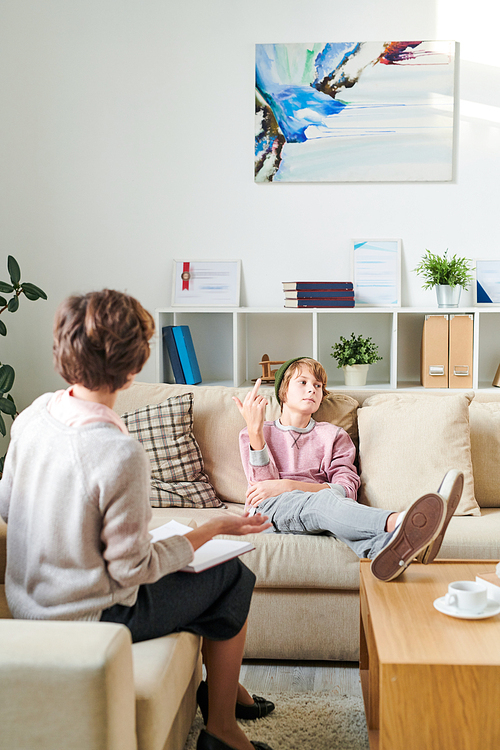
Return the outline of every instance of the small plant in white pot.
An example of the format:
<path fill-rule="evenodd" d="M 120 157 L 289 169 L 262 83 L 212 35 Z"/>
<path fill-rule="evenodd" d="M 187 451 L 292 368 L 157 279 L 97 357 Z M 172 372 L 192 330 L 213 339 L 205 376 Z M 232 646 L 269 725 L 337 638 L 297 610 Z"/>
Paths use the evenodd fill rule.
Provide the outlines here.
<path fill-rule="evenodd" d="M 345 384 L 349 386 L 364 386 L 366 383 L 369 365 L 383 359 L 378 354 L 378 346 L 372 341 L 371 337 L 355 336 L 354 331 L 348 339 L 340 335 L 340 342 L 332 346 L 333 351 L 330 355 L 337 360 L 337 367 L 342 368 L 344 372 Z"/>
<path fill-rule="evenodd" d="M 432 253 L 427 249 L 414 271 L 425 279 L 423 289 L 436 288 L 438 307 L 458 307 L 462 287 L 466 291 L 473 280 L 472 271 L 472 261 L 465 258 L 459 258 L 455 255 L 448 257 L 448 249 L 442 257 Z"/>

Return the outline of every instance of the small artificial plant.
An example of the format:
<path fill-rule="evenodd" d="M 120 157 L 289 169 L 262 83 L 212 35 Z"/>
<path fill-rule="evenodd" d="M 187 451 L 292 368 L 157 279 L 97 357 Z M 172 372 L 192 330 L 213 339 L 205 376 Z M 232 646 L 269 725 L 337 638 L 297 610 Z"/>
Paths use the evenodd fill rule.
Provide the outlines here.
<path fill-rule="evenodd" d="M 447 285 L 451 287 L 461 286 L 466 291 L 473 280 L 471 273 L 471 261 L 465 258 L 459 258 L 455 255 L 448 259 L 448 250 L 441 256 L 435 255 L 427 249 L 420 262 L 414 270 L 417 274 L 422 276 L 425 280 L 423 288 L 428 289 L 438 285 Z"/>
<path fill-rule="evenodd" d="M 340 335 L 340 342 L 332 346 L 333 351 L 330 355 L 338 361 L 337 367 L 340 368 L 347 365 L 366 364 L 372 364 L 383 359 L 378 354 L 378 346 L 372 341 L 371 337 L 365 338 L 361 335 L 356 337 L 353 331 L 349 339 Z"/>
<path fill-rule="evenodd" d="M 47 296 L 43 290 L 31 283 L 21 281 L 21 271 L 18 263 L 12 256 L 8 256 L 7 265 L 11 283 L 0 281 L 0 314 L 6 311 L 13 313 L 19 309 L 19 300 L 21 293 L 29 300 L 47 299 Z M 13 419 L 17 416 L 17 410 L 14 400 L 9 392 L 14 384 L 15 372 L 11 365 L 0 363 L 0 432 L 1 436 L 6 436 L 6 426 L 2 414 L 6 414 Z M 7 336 L 7 328 L 3 320 L 0 320 L 0 335 Z M 0 475 L 3 471 L 4 457 L 0 457 Z M 2 294 L 12 294 L 13 296 L 8 300 Z"/>

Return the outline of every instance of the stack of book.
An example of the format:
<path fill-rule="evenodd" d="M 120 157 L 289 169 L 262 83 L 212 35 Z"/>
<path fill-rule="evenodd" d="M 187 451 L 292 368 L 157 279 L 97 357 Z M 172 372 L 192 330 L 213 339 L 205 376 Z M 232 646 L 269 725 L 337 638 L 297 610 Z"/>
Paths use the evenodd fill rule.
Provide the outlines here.
<path fill-rule="evenodd" d="M 167 351 L 176 383 L 193 385 L 200 383 L 202 379 L 189 327 L 185 325 L 179 326 L 166 326 L 162 328 L 164 348 L 164 352 Z"/>
<path fill-rule="evenodd" d="M 285 307 L 309 308 L 322 307 L 346 308 L 355 306 L 353 282 L 334 282 L 322 281 L 320 282 L 283 282 L 283 289 L 285 293 Z"/>

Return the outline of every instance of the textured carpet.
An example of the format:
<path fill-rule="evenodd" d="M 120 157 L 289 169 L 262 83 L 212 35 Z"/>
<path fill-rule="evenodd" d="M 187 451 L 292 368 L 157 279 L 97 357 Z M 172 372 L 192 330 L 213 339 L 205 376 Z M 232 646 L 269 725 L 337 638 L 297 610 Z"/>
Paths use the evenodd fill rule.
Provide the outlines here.
<path fill-rule="evenodd" d="M 267 742 L 274 750 L 369 750 L 369 745 L 362 699 L 344 695 L 339 695 L 332 691 L 313 693 L 282 693 L 266 694 L 276 705 L 275 711 L 265 718 L 257 721 L 242 721 L 241 724 L 249 739 Z M 184 750 L 195 750 L 197 737 L 203 725 L 199 709 Z"/>

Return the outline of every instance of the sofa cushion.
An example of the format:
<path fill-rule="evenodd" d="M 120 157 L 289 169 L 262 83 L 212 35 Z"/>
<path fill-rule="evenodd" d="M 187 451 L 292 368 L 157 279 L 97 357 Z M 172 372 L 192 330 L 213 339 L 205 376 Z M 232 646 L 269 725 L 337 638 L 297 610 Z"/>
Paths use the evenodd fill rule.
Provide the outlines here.
<path fill-rule="evenodd" d="M 194 398 L 193 413 L 194 421 L 193 426 L 194 434 L 202 453 L 205 471 L 219 498 L 225 502 L 244 503 L 247 484 L 241 461 L 239 449 L 239 434 L 245 423 L 233 400 L 234 395 L 243 400 L 250 388 L 241 388 L 159 384 L 134 383 L 130 388 L 120 392 L 115 407 L 117 414 L 146 405 L 158 403 L 172 396 L 189 393 L 193 393 Z M 320 421 L 329 421 L 342 427 L 356 440 L 356 412 L 358 405 L 357 401 L 345 394 L 330 394 L 317 412 L 316 419 Z M 268 399 L 269 403 L 266 409 L 266 420 L 279 418 L 280 408 L 272 387 L 264 387 L 260 390 Z"/>
<path fill-rule="evenodd" d="M 470 431 L 472 460 L 475 492 L 478 503 L 481 507 L 500 507 L 500 402 L 482 403 L 473 400 L 470 406 Z"/>
<path fill-rule="evenodd" d="M 469 406 L 472 395 L 461 393 L 438 398 L 417 394 L 380 394 L 367 399 L 358 411 L 359 451 L 362 486 L 358 495 L 360 502 L 371 506 L 398 511 L 405 509 L 414 499 L 427 492 L 436 492 L 446 472 L 451 468 L 464 472 L 465 483 L 462 497 L 455 515 L 479 515 L 480 511 L 474 496 L 469 421 Z"/>
<path fill-rule="evenodd" d="M 241 557 L 242 561 L 253 571 L 257 579 L 256 588 L 277 589 L 288 589 L 355 590 L 359 588 L 359 560 L 356 554 L 343 542 L 330 535 L 324 534 L 306 534 L 262 533 L 246 535 L 245 540 L 255 544 L 255 549 Z M 239 539 L 233 536 L 224 536 L 222 538 Z"/>
<path fill-rule="evenodd" d="M 132 649 L 135 693 L 136 691 L 136 715 L 138 747 L 145 750 L 157 750 L 164 747 L 165 739 L 169 733 L 190 682 L 194 681 L 196 688 L 201 680 L 200 638 L 192 633 L 182 632 L 133 644 Z"/>
<path fill-rule="evenodd" d="M 148 454 L 151 466 L 151 487 L 150 502 L 153 507 L 218 507 L 222 505 L 203 470 L 203 463 L 201 453 L 193 433 L 193 397 L 191 393 L 172 397 L 157 405 L 147 405 L 133 412 L 125 413 L 122 417 L 131 435 L 140 441 Z"/>
<path fill-rule="evenodd" d="M 452 518 L 448 527 L 439 553 L 437 558 L 448 559 L 492 560 L 491 572 L 495 572 L 495 566 L 500 557 L 500 508 L 483 508 L 479 517 L 461 516 Z"/>

